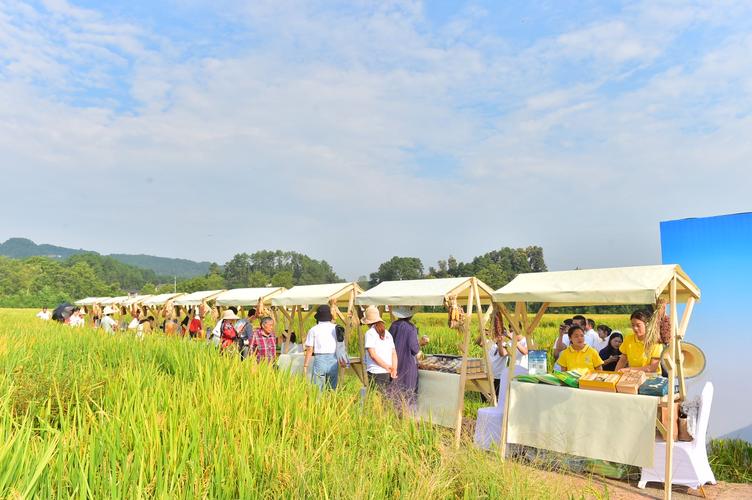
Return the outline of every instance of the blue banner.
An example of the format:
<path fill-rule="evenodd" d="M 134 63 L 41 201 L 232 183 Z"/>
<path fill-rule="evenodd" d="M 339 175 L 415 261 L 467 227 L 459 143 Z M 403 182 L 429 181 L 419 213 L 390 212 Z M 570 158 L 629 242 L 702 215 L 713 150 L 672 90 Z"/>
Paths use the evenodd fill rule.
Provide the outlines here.
<path fill-rule="evenodd" d="M 701 301 L 695 306 L 685 340 L 699 346 L 706 354 L 707 366 L 702 376 L 688 380 L 688 392 L 698 394 L 707 379 L 713 382 L 715 391 L 708 433 L 710 438 L 724 438 L 737 437 L 752 442 L 752 398 L 749 387 L 752 382 L 752 333 L 750 314 L 752 310 L 752 213 L 738 214 L 660 222 L 662 263 L 680 265 L 701 290 Z"/>

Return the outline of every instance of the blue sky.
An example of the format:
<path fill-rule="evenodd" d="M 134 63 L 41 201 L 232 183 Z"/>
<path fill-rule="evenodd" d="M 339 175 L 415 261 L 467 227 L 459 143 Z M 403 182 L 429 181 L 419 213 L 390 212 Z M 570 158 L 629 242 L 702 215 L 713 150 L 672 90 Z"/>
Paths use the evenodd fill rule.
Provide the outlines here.
<path fill-rule="evenodd" d="M 542 245 L 551 269 L 655 263 L 660 260 L 658 220 L 749 210 L 752 121 L 752 7 L 746 2 L 604 2 L 232 1 L 109 2 L 50 0 L 34 2 L 0 1 L 0 171 L 17 186 L 1 200 L 0 239 L 12 236 L 106 252 L 146 253 L 224 262 L 236 252 L 270 248 L 294 249 L 331 262 L 340 274 L 351 279 L 370 272 L 393 255 L 418 256 L 428 266 L 451 254 L 463 260 L 502 246 Z M 378 238 L 368 237 L 372 226 L 384 231 Z"/>

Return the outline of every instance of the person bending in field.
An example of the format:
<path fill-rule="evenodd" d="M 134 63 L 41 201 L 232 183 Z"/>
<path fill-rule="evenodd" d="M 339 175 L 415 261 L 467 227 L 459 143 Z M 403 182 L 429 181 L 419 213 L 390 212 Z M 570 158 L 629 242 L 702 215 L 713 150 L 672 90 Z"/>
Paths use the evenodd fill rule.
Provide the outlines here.
<path fill-rule="evenodd" d="M 560 355 L 557 362 L 563 371 L 574 370 L 585 372 L 594 370 L 600 367 L 603 363 L 598 352 L 590 346 L 586 344 L 584 330 L 578 325 L 574 325 L 567 331 L 570 342 L 570 344 Z"/>
<path fill-rule="evenodd" d="M 317 324 L 308 331 L 305 342 L 304 374 L 307 372 L 313 358 L 312 375 L 312 381 L 322 391 L 327 387 L 336 390 L 338 382 L 338 363 L 336 355 L 337 340 L 335 323 L 332 322 L 331 308 L 327 305 L 320 305 L 315 314 Z"/>
<path fill-rule="evenodd" d="M 260 327 L 253 331 L 249 344 L 249 348 L 250 354 L 253 354 L 258 362 L 266 361 L 270 363 L 274 362 L 276 358 L 276 336 L 274 330 L 274 319 L 268 316 L 264 316 L 260 322 Z"/>
<path fill-rule="evenodd" d="M 646 339 L 647 325 L 650 318 L 650 314 L 644 311 L 637 310 L 630 315 L 631 326 L 634 333 L 625 337 L 623 342 L 620 347 L 620 358 L 615 368 L 616 372 L 628 368 L 644 371 L 648 373 L 660 373 L 660 358 L 663 345 L 659 342 L 649 346 L 646 345 Z"/>

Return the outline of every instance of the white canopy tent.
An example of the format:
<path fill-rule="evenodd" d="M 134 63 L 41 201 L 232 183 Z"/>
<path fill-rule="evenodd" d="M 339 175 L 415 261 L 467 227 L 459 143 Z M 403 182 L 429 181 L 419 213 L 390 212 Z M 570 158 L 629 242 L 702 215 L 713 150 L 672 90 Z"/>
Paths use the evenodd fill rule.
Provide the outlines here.
<path fill-rule="evenodd" d="M 464 397 L 468 378 L 486 379 L 489 389 L 488 397 L 495 403 L 494 384 L 489 358 L 486 351 L 484 373 L 468 376 L 468 357 L 470 342 L 470 321 L 474 307 L 478 316 L 479 332 L 485 345 L 485 327 L 489 316 L 483 313 L 483 305 L 488 306 L 486 311 L 490 314 L 493 290 L 481 281 L 473 277 L 448 278 L 394 281 L 383 282 L 357 296 L 355 301 L 358 306 L 444 306 L 449 309 L 465 307 L 465 318 L 457 325 L 463 336 L 462 362 L 460 370 L 456 413 L 454 414 L 455 444 L 459 445 L 461 434 L 461 423 L 464 406 Z M 364 356 L 364 346 L 361 338 L 361 355 Z"/>
<path fill-rule="evenodd" d="M 78 300 L 73 304 L 80 306 L 91 306 L 101 304 L 105 300 L 111 299 L 111 297 L 88 297 Z"/>
<path fill-rule="evenodd" d="M 124 301 L 125 301 L 130 297 L 126 295 L 127 296 L 121 296 L 108 298 L 101 301 L 100 304 L 104 306 L 105 306 L 109 305 L 114 307 L 122 305 Z"/>
<path fill-rule="evenodd" d="M 304 326 L 305 320 L 315 312 L 316 308 L 311 306 L 329 305 L 334 319 L 339 319 L 344 323 L 345 331 L 345 346 L 348 345 L 351 332 L 358 324 L 358 313 L 355 307 L 355 297 L 364 291 L 356 282 L 345 283 L 310 285 L 299 285 L 273 296 L 271 300 L 276 318 L 277 312 L 281 312 L 285 318 L 288 331 L 292 333 L 294 323 L 297 315 L 298 331 L 301 339 L 305 337 Z M 363 371 L 355 371 L 365 386 L 366 383 Z M 358 360 L 351 360 L 351 363 L 357 364 L 361 363 L 362 358 Z M 308 307 L 308 311 L 304 314 L 303 309 Z M 344 315 L 340 308 L 346 308 Z M 286 351 L 286 344 L 282 351 Z"/>
<path fill-rule="evenodd" d="M 548 302 L 550 307 L 565 306 L 593 305 L 654 304 L 660 298 L 669 299 L 668 285 L 676 275 L 677 281 L 677 300 L 685 302 L 691 297 L 699 299 L 700 293 L 699 289 L 678 265 L 655 265 L 617 268 L 576 270 L 568 271 L 520 274 L 506 285 L 493 293 L 494 302 Z"/>
<path fill-rule="evenodd" d="M 670 306 L 671 341 L 664 354 L 664 360 L 668 366 L 668 377 L 670 381 L 679 379 L 679 401 L 686 397 L 682 358 L 677 355 L 681 349 L 680 344 L 686 332 L 694 305 L 700 298 L 700 291 L 678 264 L 660 265 L 521 274 L 506 285 L 493 293 L 493 300 L 501 315 L 509 321 L 515 333 L 530 336 L 549 306 L 614 305 L 657 305 L 660 301 Z M 666 440 L 666 458 L 664 498 L 671 498 L 671 485 L 674 435 L 673 430 L 676 424 L 675 405 L 668 403 L 676 400 L 674 383 L 669 383 L 667 397 L 668 427 L 657 421 L 656 426 Z M 501 449 L 503 454 L 506 450 L 510 401 L 512 397 L 508 396 L 505 401 L 501 437 Z M 516 350 L 512 349 L 506 393 L 510 394 Z M 528 303 L 542 303 L 533 321 L 529 321 L 527 314 Z M 678 315 L 678 306 L 681 302 L 686 305 L 680 322 Z M 515 303 L 514 313 L 506 308 L 507 303 Z"/>
<path fill-rule="evenodd" d="M 266 287 L 262 288 L 241 288 L 228 290 L 221 293 L 215 297 L 215 302 L 217 306 L 256 306 L 260 300 L 266 304 L 270 304 L 272 298 L 285 291 L 284 287 Z"/>
<path fill-rule="evenodd" d="M 357 283 L 338 283 L 334 284 L 304 285 L 296 286 L 279 294 L 272 298 L 272 305 L 276 307 L 285 306 L 305 306 L 329 304 L 333 302 L 338 306 L 348 306 L 350 303 L 350 297 L 362 293 L 362 290 Z"/>
<path fill-rule="evenodd" d="M 213 290 L 211 291 L 198 291 L 182 295 L 174 299 L 174 305 L 184 307 L 197 306 L 203 303 L 216 298 L 220 294 L 225 290 Z"/>
<path fill-rule="evenodd" d="M 127 307 L 140 305 L 144 301 L 154 295 L 135 295 L 130 297 L 126 300 L 122 302 L 122 305 Z"/>
<path fill-rule="evenodd" d="M 149 307 L 153 307 L 164 306 L 167 302 L 185 294 L 179 293 L 166 293 L 164 294 L 153 295 L 142 302 L 142 305 Z"/>

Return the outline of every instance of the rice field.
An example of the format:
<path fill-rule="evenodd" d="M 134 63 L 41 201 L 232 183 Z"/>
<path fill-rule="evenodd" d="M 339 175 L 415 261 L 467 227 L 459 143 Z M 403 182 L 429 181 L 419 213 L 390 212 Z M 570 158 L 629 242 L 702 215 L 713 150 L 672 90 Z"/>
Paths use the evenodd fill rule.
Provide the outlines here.
<path fill-rule="evenodd" d="M 483 498 L 514 497 L 557 498 L 583 495 L 582 485 L 546 480 L 543 472 L 511 462 L 502 463 L 495 453 L 481 452 L 466 444 L 454 452 L 447 430 L 398 418 L 375 394 L 361 400 L 356 380 L 350 379 L 341 390 L 321 395 L 303 379 L 217 353 L 204 343 L 155 335 L 139 341 L 129 334 L 108 335 L 91 329 L 74 329 L 33 319 L 33 311 L 0 310 L 0 496 L 16 498 L 204 498 L 313 497 L 336 498 Z M 588 494 L 600 497 L 596 487 Z"/>
<path fill-rule="evenodd" d="M 349 378 L 338 391 L 320 394 L 305 380 L 260 364 L 220 355 L 205 343 L 153 334 L 141 342 L 126 332 L 112 336 L 89 328 L 75 329 L 34 319 L 34 311 L 0 309 L 0 497 L 9 498 L 421 498 L 608 498 L 607 485 L 557 474 L 509 461 L 503 463 L 497 453 L 475 450 L 468 435 L 459 450 L 453 450 L 450 430 L 400 418 L 374 393 L 362 400 L 356 378 Z M 444 315 L 424 315 L 417 319 L 421 332 L 431 336 L 436 353 L 446 351 L 457 341 L 457 333 L 440 326 Z M 561 318 L 546 318 L 539 341 L 549 338 Z"/>

